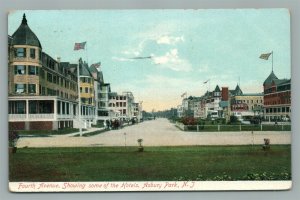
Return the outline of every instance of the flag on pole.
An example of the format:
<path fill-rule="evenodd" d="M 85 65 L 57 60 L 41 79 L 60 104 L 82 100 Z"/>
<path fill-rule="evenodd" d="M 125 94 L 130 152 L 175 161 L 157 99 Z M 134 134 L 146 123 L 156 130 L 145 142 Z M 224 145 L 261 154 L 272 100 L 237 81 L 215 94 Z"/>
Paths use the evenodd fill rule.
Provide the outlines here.
<path fill-rule="evenodd" d="M 183 97 L 188 93 L 186 92 L 182 94 L 181 97 Z"/>
<path fill-rule="evenodd" d="M 273 53 L 271 52 L 272 53 L 261 54 L 259 58 L 261 59 L 268 60 L 269 56 Z"/>
<path fill-rule="evenodd" d="M 210 80 L 208 79 L 207 81 L 203 82 L 203 84 L 205 84 Z"/>
<path fill-rule="evenodd" d="M 101 62 L 96 63 L 92 64 L 93 67 L 98 68 L 101 66 Z"/>
<path fill-rule="evenodd" d="M 75 50 L 85 49 L 86 42 L 81 42 L 83 43 L 75 43 L 74 47 L 74 51 Z"/>

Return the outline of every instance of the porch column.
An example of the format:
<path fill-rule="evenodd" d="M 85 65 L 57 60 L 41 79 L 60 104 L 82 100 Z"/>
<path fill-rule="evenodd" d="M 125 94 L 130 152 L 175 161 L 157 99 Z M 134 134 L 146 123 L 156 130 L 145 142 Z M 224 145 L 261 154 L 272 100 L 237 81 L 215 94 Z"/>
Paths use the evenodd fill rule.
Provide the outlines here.
<path fill-rule="evenodd" d="M 60 108 L 60 115 L 62 115 L 62 101 L 59 102 L 60 106 L 59 104 Z"/>
<path fill-rule="evenodd" d="M 29 119 L 29 100 L 26 100 L 26 119 Z"/>
<path fill-rule="evenodd" d="M 69 104 L 70 112 L 70 114 L 73 118 L 73 103 L 71 101 Z"/>
<path fill-rule="evenodd" d="M 56 122 L 57 118 L 57 99 L 54 99 L 54 119 Z"/>

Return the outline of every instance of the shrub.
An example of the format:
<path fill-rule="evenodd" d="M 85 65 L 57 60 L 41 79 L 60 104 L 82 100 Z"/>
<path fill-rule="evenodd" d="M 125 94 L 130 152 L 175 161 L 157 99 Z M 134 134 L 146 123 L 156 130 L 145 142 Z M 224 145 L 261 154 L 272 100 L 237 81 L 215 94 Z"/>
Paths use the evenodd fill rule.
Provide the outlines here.
<path fill-rule="evenodd" d="M 17 142 L 19 138 L 19 136 L 16 131 L 9 131 L 9 147 L 15 147 Z"/>
<path fill-rule="evenodd" d="M 138 139 L 137 141 L 140 147 L 142 147 L 142 145 L 143 139 Z"/>
<path fill-rule="evenodd" d="M 195 118 L 193 117 L 185 117 L 182 119 L 182 123 L 185 125 L 197 125 L 197 122 Z"/>

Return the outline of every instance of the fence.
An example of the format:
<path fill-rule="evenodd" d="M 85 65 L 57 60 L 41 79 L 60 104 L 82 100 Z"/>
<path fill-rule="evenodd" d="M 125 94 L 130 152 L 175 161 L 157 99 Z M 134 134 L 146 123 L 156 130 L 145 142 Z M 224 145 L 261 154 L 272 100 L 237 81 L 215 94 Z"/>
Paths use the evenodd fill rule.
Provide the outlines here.
<path fill-rule="evenodd" d="M 285 124 L 279 125 L 267 125 L 263 124 L 257 125 L 185 125 L 181 123 L 176 123 L 176 126 L 180 129 L 184 131 L 188 131 L 207 132 L 212 132 L 235 131 L 291 131 L 291 125 L 283 125 Z"/>

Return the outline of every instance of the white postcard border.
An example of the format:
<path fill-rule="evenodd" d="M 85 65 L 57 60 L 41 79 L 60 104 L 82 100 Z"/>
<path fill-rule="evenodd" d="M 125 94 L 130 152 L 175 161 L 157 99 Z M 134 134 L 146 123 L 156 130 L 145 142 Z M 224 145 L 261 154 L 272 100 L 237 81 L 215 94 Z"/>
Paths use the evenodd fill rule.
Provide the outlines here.
<path fill-rule="evenodd" d="M 291 189 L 292 185 L 292 181 L 141 181 L 137 182 L 9 182 L 9 190 L 12 192 L 151 192 L 176 191 L 238 191 L 261 190 L 287 190 Z"/>

